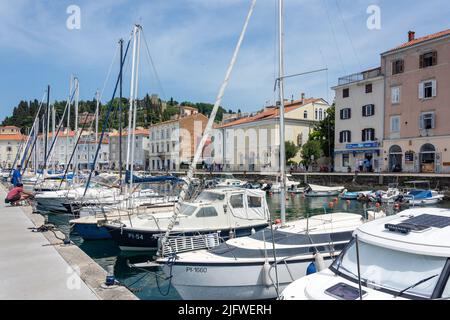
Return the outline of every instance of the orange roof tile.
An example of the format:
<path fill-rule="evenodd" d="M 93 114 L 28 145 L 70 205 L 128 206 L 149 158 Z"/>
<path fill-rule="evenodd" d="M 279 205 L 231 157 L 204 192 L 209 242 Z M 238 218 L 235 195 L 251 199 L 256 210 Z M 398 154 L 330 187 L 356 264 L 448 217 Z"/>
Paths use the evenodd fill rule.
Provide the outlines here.
<path fill-rule="evenodd" d="M 250 117 L 242 118 L 232 122 L 219 126 L 219 128 L 223 128 L 242 124 L 254 122 L 266 119 L 271 119 L 279 117 L 279 108 L 272 107 L 263 111 L 254 116 Z M 285 105 L 285 113 L 289 112 L 301 107 L 321 100 L 321 99 L 310 98 L 303 101 L 301 100 L 294 101 Z"/>
<path fill-rule="evenodd" d="M 134 131 L 135 135 L 149 135 L 150 133 L 149 129 L 139 129 Z M 113 132 L 108 135 L 111 137 L 117 137 L 119 136 L 119 132 Z M 125 130 L 122 132 L 122 136 L 128 136 L 128 132 L 129 131 Z"/>
<path fill-rule="evenodd" d="M 27 137 L 21 134 L 0 134 L 0 140 L 3 141 L 9 141 L 7 140 L 14 141 L 19 141 L 27 139 L 25 138 Z"/>
<path fill-rule="evenodd" d="M 450 35 L 450 29 L 446 30 L 415 39 L 411 41 L 404 43 L 399 46 L 392 49 L 386 52 L 387 53 L 393 51 L 394 51 L 412 46 L 418 44 L 431 40 Z"/>

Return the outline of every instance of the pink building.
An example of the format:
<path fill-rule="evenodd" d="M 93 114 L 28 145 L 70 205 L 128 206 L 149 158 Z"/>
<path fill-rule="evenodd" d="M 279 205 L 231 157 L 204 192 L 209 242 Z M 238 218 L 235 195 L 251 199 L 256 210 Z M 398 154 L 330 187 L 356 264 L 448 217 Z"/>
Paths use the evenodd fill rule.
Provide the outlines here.
<path fill-rule="evenodd" d="M 385 105 L 383 150 L 385 171 L 450 173 L 450 29 L 441 32 L 416 39 L 414 32 L 410 31 L 406 43 L 386 52 L 381 55 L 381 64 L 382 72 L 385 76 Z"/>

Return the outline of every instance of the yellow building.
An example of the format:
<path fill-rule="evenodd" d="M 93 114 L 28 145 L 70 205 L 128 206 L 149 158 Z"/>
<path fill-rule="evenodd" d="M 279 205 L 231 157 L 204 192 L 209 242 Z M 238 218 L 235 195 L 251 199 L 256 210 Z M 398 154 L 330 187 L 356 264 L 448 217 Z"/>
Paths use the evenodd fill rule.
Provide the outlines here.
<path fill-rule="evenodd" d="M 218 128 L 221 132 L 215 132 L 215 139 L 214 143 L 218 145 L 217 138 L 220 134 L 222 145 L 222 154 L 215 153 L 215 164 L 222 163 L 224 170 L 249 171 L 277 171 L 279 167 L 279 148 L 280 144 L 279 131 L 279 109 L 276 107 L 267 107 L 255 115 L 243 118 L 224 124 Z M 326 115 L 327 110 L 330 106 L 325 100 L 312 98 L 306 99 L 302 99 L 285 103 L 285 140 L 290 141 L 300 147 L 308 141 L 309 135 L 316 123 L 324 119 Z M 298 162 L 302 160 L 299 152 L 296 157 L 291 160 Z"/>

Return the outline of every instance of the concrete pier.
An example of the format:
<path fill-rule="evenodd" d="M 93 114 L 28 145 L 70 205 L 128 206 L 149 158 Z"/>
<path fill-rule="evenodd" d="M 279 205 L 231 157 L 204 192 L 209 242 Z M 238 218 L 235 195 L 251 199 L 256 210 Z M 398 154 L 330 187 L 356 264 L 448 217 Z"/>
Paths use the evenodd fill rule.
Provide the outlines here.
<path fill-rule="evenodd" d="M 116 299 L 131 300 L 138 299 L 125 287 L 116 286 L 108 288 L 103 285 L 107 272 L 75 245 L 65 246 L 52 232 L 40 233 L 33 232 L 29 228 L 39 227 L 44 224 L 44 219 L 41 215 L 32 213 L 31 207 L 12 207 L 4 203 L 6 193 L 3 186 L 0 186 L 0 299 L 5 300 L 13 299 L 32 300 L 112 300 Z M 59 238 L 64 238 L 62 233 L 57 232 Z"/>

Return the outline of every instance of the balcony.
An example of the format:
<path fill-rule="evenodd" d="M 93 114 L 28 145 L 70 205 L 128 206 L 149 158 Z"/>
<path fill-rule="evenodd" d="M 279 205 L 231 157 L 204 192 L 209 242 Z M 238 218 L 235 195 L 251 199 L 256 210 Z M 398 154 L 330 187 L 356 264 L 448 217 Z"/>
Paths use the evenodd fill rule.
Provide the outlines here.
<path fill-rule="evenodd" d="M 381 71 L 381 67 L 378 68 L 369 70 L 342 77 L 338 79 L 338 84 L 339 86 L 348 84 L 361 81 L 370 79 L 378 77 L 382 75 Z"/>

